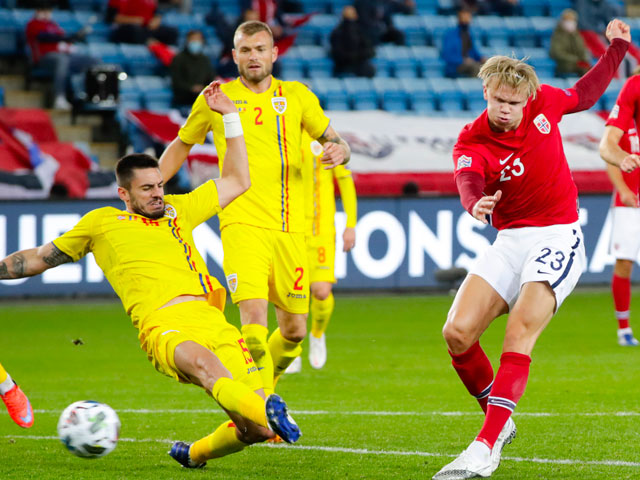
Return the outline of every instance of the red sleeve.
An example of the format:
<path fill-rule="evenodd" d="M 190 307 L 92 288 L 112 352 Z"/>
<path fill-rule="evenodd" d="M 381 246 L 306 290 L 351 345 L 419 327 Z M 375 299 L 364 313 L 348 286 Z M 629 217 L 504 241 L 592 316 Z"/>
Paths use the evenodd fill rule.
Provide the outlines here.
<path fill-rule="evenodd" d="M 618 38 L 613 40 L 605 52 L 595 65 L 583 76 L 579 79 L 573 87 L 578 95 L 579 101 L 575 108 L 566 113 L 573 113 L 589 109 L 597 102 L 604 92 L 614 76 L 629 47 L 629 42 Z"/>
<path fill-rule="evenodd" d="M 459 192 L 461 204 L 465 210 L 471 214 L 474 206 L 483 195 L 483 191 L 485 184 L 483 176 L 476 172 L 472 171 L 464 171 L 456 176 L 456 184 Z"/>
<path fill-rule="evenodd" d="M 626 132 L 634 126 L 635 103 L 640 99 L 640 76 L 633 76 L 627 80 L 619 94 L 615 104 L 610 113 L 606 123 L 607 126 L 611 125 L 617 127 Z"/>

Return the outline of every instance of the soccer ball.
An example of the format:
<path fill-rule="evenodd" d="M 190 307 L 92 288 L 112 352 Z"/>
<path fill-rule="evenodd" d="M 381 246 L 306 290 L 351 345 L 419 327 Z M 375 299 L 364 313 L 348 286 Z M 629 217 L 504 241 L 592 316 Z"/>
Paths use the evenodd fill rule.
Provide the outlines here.
<path fill-rule="evenodd" d="M 118 442 L 120 427 L 120 421 L 115 411 L 106 404 L 90 400 L 85 400 L 72 403 L 62 413 L 59 419 L 57 429 L 60 440 L 69 451 L 78 457 L 87 458 L 96 458 L 104 456 L 113 451 Z"/>

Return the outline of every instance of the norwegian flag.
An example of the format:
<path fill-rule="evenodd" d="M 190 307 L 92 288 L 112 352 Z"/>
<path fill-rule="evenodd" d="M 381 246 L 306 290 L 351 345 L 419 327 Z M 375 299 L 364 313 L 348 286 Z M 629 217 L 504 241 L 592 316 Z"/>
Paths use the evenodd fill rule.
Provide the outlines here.
<path fill-rule="evenodd" d="M 543 134 L 549 134 L 551 129 L 551 125 L 549 121 L 547 119 L 544 114 L 540 114 L 534 119 L 534 123 L 537 129 Z"/>

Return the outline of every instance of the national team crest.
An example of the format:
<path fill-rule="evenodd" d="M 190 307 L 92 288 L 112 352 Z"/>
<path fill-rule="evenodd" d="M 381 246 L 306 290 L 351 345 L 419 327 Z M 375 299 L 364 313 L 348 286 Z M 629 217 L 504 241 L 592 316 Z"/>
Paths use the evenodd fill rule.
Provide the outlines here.
<path fill-rule="evenodd" d="M 472 158 L 468 156 L 464 155 L 463 155 L 458 158 L 457 165 L 457 170 L 464 168 L 470 167 L 472 164 Z"/>
<path fill-rule="evenodd" d="M 551 130 L 551 125 L 549 121 L 547 119 L 544 114 L 540 113 L 534 120 L 534 124 L 539 131 L 543 134 L 549 134 Z"/>
<path fill-rule="evenodd" d="M 229 275 L 226 278 L 228 287 L 231 293 L 235 293 L 237 288 L 238 282 L 237 275 L 238 274 L 234 273 Z"/>
<path fill-rule="evenodd" d="M 176 218 L 177 214 L 176 210 L 175 209 L 172 205 L 168 204 L 165 205 L 164 216 L 167 217 L 172 218 Z"/>
<path fill-rule="evenodd" d="M 273 108 L 278 114 L 282 114 L 286 111 L 287 107 L 287 101 L 285 97 L 275 97 L 271 99 Z"/>

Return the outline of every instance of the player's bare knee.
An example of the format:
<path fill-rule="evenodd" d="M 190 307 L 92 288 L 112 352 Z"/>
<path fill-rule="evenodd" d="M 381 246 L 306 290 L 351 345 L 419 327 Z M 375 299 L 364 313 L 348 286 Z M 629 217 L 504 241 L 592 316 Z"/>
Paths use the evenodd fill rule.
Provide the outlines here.
<path fill-rule="evenodd" d="M 325 300 L 331 295 L 332 289 L 330 285 L 326 286 L 322 285 L 324 286 L 319 286 L 315 288 L 314 288 L 312 293 L 314 297 L 318 300 L 323 301 Z"/>
<path fill-rule="evenodd" d="M 252 424 L 244 430 L 237 430 L 237 435 L 240 441 L 249 445 L 263 442 L 269 439 L 274 437 L 275 435 L 272 431 L 266 428 L 253 424 Z"/>
<path fill-rule="evenodd" d="M 453 319 L 448 319 L 443 328 L 443 336 L 450 350 L 455 353 L 460 353 L 466 351 L 473 343 L 473 339 L 470 333 L 459 327 L 459 323 L 454 321 Z"/>

